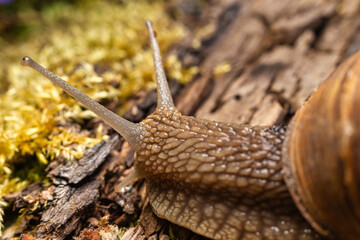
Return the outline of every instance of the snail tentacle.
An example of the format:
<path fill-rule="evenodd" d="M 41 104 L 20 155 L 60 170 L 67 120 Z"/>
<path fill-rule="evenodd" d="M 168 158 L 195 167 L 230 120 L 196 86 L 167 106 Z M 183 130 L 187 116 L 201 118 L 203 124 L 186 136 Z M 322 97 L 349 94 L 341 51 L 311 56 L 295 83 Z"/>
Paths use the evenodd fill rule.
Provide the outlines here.
<path fill-rule="evenodd" d="M 157 42 L 155 34 L 156 34 L 153 29 L 151 21 L 146 21 L 146 25 L 148 30 L 151 44 L 151 47 L 153 51 L 153 59 L 154 65 L 157 84 L 157 108 L 160 108 L 165 107 L 172 110 L 175 110 L 175 108 L 172 97 L 166 78 L 163 67 L 158 43 Z"/>
<path fill-rule="evenodd" d="M 114 113 L 95 101 L 85 94 L 50 71 L 40 65 L 30 58 L 26 56 L 20 61 L 21 65 L 30 67 L 32 68 L 50 80 L 88 108 L 96 114 L 108 124 L 112 127 L 128 141 L 131 146 L 135 149 L 139 148 L 139 141 L 143 130 L 140 124 L 136 124 L 129 121 L 125 119 Z"/>

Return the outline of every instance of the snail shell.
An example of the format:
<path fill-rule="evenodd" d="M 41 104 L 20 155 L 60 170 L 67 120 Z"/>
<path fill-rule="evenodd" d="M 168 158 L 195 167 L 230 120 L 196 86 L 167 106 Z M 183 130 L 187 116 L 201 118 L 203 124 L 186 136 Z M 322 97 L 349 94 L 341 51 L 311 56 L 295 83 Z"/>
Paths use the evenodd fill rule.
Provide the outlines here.
<path fill-rule="evenodd" d="M 360 52 L 341 65 L 317 90 L 301 110 L 297 112 L 285 136 L 285 131 L 280 127 L 266 127 L 221 123 L 182 115 L 175 108 L 162 66 L 159 49 L 151 23 L 148 20 L 147 25 L 154 54 L 154 60 L 158 98 L 156 111 L 138 124 L 132 123 L 111 112 L 69 84 L 39 65 L 27 56 L 22 59 L 21 64 L 33 68 L 51 80 L 99 116 L 123 136 L 136 151 L 134 171 L 117 187 L 119 189 L 139 178 L 145 178 L 149 199 L 154 211 L 158 216 L 210 238 L 219 239 L 318 239 L 321 237 L 312 229 L 327 237 L 343 239 L 357 239 L 360 234 L 360 191 L 359 187 L 360 169 L 360 116 L 358 111 L 360 102 Z M 307 220 L 302 217 L 297 208 Z"/>
<path fill-rule="evenodd" d="M 302 214 L 317 231 L 326 236 L 335 236 L 339 239 L 360 239 L 360 233 L 360 51 L 350 58 L 336 69 L 318 88 L 305 105 L 296 114 L 289 126 L 283 150 L 283 156 L 285 179 L 293 198 Z"/>

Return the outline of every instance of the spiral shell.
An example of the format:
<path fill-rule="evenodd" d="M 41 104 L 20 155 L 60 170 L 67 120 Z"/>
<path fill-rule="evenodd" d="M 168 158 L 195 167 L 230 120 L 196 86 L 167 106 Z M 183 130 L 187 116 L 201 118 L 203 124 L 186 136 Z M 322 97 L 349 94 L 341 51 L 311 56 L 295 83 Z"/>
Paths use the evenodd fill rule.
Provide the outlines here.
<path fill-rule="evenodd" d="M 360 52 L 358 52 L 341 65 L 321 84 L 302 109 L 298 111 L 290 124 L 283 149 L 283 155 L 285 179 L 293 198 L 303 215 L 314 228 L 325 236 L 341 239 L 359 239 L 360 233 Z"/>

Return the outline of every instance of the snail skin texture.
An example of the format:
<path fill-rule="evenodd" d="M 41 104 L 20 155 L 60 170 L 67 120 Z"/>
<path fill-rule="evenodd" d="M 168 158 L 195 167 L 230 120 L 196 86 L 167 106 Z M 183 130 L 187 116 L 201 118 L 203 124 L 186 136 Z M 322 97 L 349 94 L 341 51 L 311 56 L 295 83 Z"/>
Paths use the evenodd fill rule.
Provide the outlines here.
<path fill-rule="evenodd" d="M 150 203 L 156 215 L 211 239 L 321 239 L 322 237 L 340 239 L 359 239 L 360 233 L 360 173 L 360 131 L 360 114 L 358 110 L 360 103 L 360 53 L 356 54 L 344 63 L 322 83 L 303 108 L 298 111 L 291 123 L 287 133 L 282 127 L 264 127 L 215 122 L 182 115 L 175 108 L 166 79 L 158 46 L 151 22 L 146 22 L 153 50 L 158 99 L 156 111 L 138 124 L 132 123 L 108 110 L 69 84 L 39 65 L 28 57 L 22 59 L 21 64 L 35 69 L 71 95 L 103 119 L 125 138 L 136 152 L 134 170 L 117 188 L 117 190 L 139 178 L 145 178 Z"/>

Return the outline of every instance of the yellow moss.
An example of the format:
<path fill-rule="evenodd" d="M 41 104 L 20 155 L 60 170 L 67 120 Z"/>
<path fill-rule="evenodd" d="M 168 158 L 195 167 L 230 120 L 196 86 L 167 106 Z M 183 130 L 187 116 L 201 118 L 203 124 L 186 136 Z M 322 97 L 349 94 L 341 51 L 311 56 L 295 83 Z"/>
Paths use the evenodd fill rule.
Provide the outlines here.
<path fill-rule="evenodd" d="M 227 62 L 224 62 L 220 63 L 218 66 L 217 65 L 213 71 L 213 74 L 215 77 L 226 73 L 230 71 L 231 71 L 231 65 Z"/>
<path fill-rule="evenodd" d="M 212 23 L 200 28 L 195 32 L 195 36 L 192 42 L 192 47 L 195 48 L 200 48 L 201 46 L 201 41 L 205 38 L 210 35 L 216 30 L 216 26 Z"/>
<path fill-rule="evenodd" d="M 199 71 L 198 67 L 195 66 L 185 69 L 175 55 L 172 55 L 167 58 L 165 65 L 169 70 L 168 71 L 169 78 L 176 79 L 182 83 L 186 83 L 190 81 Z"/>
<path fill-rule="evenodd" d="M 163 52 L 172 44 L 180 39 L 185 33 L 185 28 L 178 23 L 173 22 L 166 13 L 164 1 L 124 1 L 120 4 L 110 1 L 92 0 L 94 1 L 80 1 L 71 6 L 59 1 L 54 3 L 40 13 L 41 17 L 28 23 L 36 29 L 36 35 L 30 36 L 26 42 L 14 45 L 7 43 L 0 37 L 0 46 L 3 50 L 0 62 L 0 138 L 0 197 L 10 192 L 19 190 L 28 183 L 27 179 L 13 177 L 13 163 L 23 156 L 34 156 L 43 164 L 59 156 L 63 156 L 69 159 L 80 158 L 87 147 L 93 146 L 107 137 L 101 135 L 101 129 L 94 135 L 75 129 L 69 129 L 67 122 L 76 122 L 81 123 L 85 120 L 94 117 L 94 114 L 80 106 L 77 102 L 34 71 L 21 67 L 18 62 L 22 56 L 28 55 L 84 92 L 97 101 L 105 101 L 110 100 L 123 101 L 140 89 L 154 87 L 152 56 L 144 22 L 148 19 L 153 21 L 160 47 Z M 184 69 L 176 58 L 172 57 L 166 66 L 170 76 L 183 82 L 188 81 L 197 72 L 196 68 Z M 2 207 L 0 199 L 0 224 L 2 221 Z M 25 23 L 28 19 L 19 19 Z"/>

